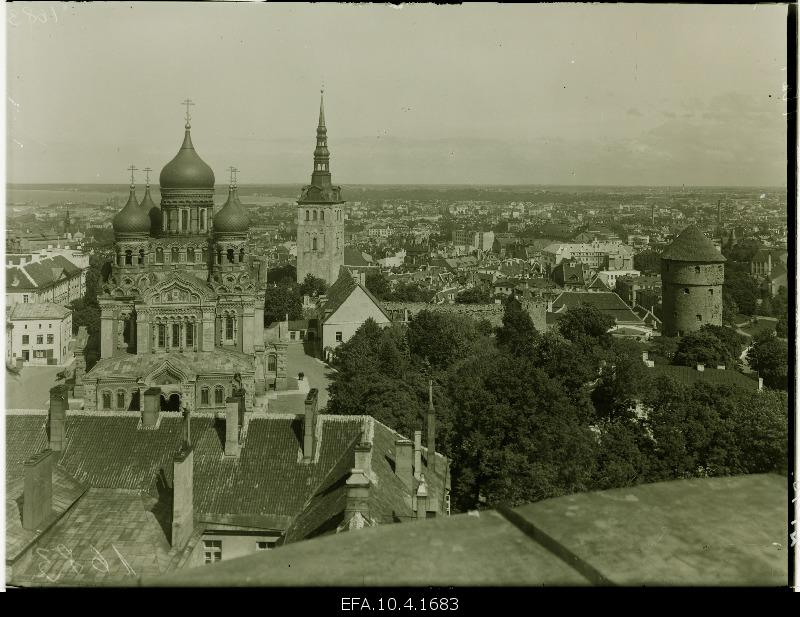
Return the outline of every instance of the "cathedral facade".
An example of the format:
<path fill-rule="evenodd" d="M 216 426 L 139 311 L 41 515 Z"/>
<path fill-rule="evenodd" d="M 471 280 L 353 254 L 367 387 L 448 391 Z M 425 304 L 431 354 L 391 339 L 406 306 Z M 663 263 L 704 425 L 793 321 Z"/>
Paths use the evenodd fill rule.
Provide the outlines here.
<path fill-rule="evenodd" d="M 179 152 L 160 173 L 161 206 L 152 202 L 148 179 L 143 200 L 138 203 L 132 176 L 128 202 L 113 219 L 115 255 L 111 273 L 97 299 L 101 309 L 101 358 L 83 378 L 84 408 L 88 410 L 140 409 L 144 406 L 169 412 L 187 404 L 191 410 L 224 411 L 226 399 L 243 387 L 248 410 L 271 389 L 286 389 L 286 342 L 265 337 L 264 309 L 268 264 L 264 257 L 251 254 L 248 242 L 248 214 L 239 199 L 233 176 L 225 204 L 217 209 L 214 202 L 215 174 L 194 150 L 188 112 L 184 140 Z"/>
<path fill-rule="evenodd" d="M 344 264 L 344 212 L 340 186 L 332 185 L 330 166 L 330 155 L 327 145 L 327 129 L 325 124 L 324 103 L 321 97 L 313 171 L 310 184 L 303 188 L 297 204 L 297 282 L 302 283 L 308 273 L 324 280 L 330 285 L 338 279 L 340 267 Z"/>

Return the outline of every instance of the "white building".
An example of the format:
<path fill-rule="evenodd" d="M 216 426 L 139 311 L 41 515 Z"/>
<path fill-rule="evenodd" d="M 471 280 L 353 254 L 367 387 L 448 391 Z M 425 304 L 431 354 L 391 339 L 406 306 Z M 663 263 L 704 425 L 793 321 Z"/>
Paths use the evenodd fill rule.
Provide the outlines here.
<path fill-rule="evenodd" d="M 617 279 L 626 276 L 638 277 L 641 273 L 637 270 L 604 270 L 597 273 L 597 277 L 610 289 L 614 289 Z"/>
<path fill-rule="evenodd" d="M 10 354 L 10 362 L 15 365 L 20 359 L 23 365 L 65 365 L 71 361 L 73 355 L 69 348 L 72 337 L 72 311 L 62 306 L 49 303 L 19 303 L 7 308 L 8 323 L 11 327 L 10 338 L 11 347 Z M 7 359 L 9 354 L 7 349 Z"/>
<path fill-rule="evenodd" d="M 48 303 L 65 305 L 84 296 L 86 287 L 86 276 L 88 269 L 88 257 L 76 258 L 78 263 L 73 262 L 73 257 L 61 253 L 44 250 L 38 253 L 12 254 L 6 256 L 6 304 L 11 305 L 19 303 Z"/>

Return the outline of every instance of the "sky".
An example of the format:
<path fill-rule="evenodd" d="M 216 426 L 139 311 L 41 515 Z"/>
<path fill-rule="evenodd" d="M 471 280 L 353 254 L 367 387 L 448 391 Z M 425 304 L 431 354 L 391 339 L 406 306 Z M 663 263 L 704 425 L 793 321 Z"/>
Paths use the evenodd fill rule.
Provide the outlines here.
<path fill-rule="evenodd" d="M 509 184 L 786 186 L 786 6 L 706 5 L 469 4 L 464 6 L 134 2 L 130 3 L 14 3 L 6 6 L 7 182 L 126 183 L 130 164 L 159 171 L 176 153 L 183 139 L 184 99 L 192 98 L 192 139 L 199 154 L 215 171 L 218 185 L 226 183 L 228 166 L 239 168 L 239 183 L 303 183 L 310 178 L 321 85 L 324 92 L 333 179 L 338 184 Z"/>

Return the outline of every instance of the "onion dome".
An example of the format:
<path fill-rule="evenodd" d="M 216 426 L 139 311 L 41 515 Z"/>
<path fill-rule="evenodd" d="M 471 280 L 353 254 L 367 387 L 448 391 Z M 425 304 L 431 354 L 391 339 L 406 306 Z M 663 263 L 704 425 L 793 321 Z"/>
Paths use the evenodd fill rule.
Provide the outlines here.
<path fill-rule="evenodd" d="M 151 222 L 147 212 L 142 209 L 136 199 L 135 192 L 135 187 L 132 183 L 130 187 L 130 192 L 128 201 L 121 211 L 114 216 L 112 223 L 115 234 L 149 234 L 151 227 Z"/>
<path fill-rule="evenodd" d="M 249 226 L 249 217 L 245 208 L 238 199 L 237 190 L 236 186 L 230 186 L 228 199 L 218 213 L 214 216 L 213 223 L 213 228 L 216 233 L 236 233 L 238 234 L 247 233 Z"/>
<path fill-rule="evenodd" d="M 162 213 L 160 207 L 154 203 L 150 195 L 150 188 L 148 183 L 146 186 L 144 198 L 140 204 L 140 208 L 146 213 L 150 221 L 150 234 L 154 236 L 159 235 L 162 229 Z"/>
<path fill-rule="evenodd" d="M 170 162 L 165 165 L 160 174 L 160 187 L 170 189 L 213 189 L 215 181 L 213 170 L 199 157 L 193 146 L 190 133 L 191 125 L 187 122 L 185 128 L 185 136 L 182 146 L 178 153 Z"/>
<path fill-rule="evenodd" d="M 702 233 L 698 227 L 691 225 L 684 230 L 661 254 L 662 260 L 708 263 L 722 263 L 727 260 L 716 247 L 713 242 Z"/>

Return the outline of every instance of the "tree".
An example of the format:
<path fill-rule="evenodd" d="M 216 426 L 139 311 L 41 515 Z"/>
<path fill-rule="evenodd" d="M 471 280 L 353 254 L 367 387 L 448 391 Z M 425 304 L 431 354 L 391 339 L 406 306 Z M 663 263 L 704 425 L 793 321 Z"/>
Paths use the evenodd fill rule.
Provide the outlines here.
<path fill-rule="evenodd" d="M 650 475 L 653 462 L 653 444 L 640 422 L 634 419 L 619 418 L 614 420 L 601 420 L 597 426 L 599 441 L 595 472 L 592 481 L 592 488 L 597 491 L 634 485 L 647 480 Z"/>
<path fill-rule="evenodd" d="M 436 292 L 424 288 L 417 283 L 413 282 L 406 282 L 404 281 L 397 284 L 394 291 L 384 297 L 386 300 L 402 302 L 430 302 Z"/>
<path fill-rule="evenodd" d="M 283 320 L 287 318 L 291 320 L 296 320 L 302 318 L 302 298 L 299 293 L 298 286 L 294 283 L 284 278 L 281 284 L 275 285 L 268 285 L 266 289 L 265 296 L 264 325 L 267 325 L 274 322 Z"/>
<path fill-rule="evenodd" d="M 701 364 L 714 367 L 730 363 L 729 352 L 725 345 L 711 332 L 707 330 L 701 330 L 684 335 L 679 341 L 673 362 L 677 365 L 694 366 Z"/>
<path fill-rule="evenodd" d="M 270 269 L 268 270 L 267 281 L 270 283 L 277 284 L 280 286 L 285 286 L 296 283 L 297 273 L 295 266 L 288 264 L 280 267 Z"/>
<path fill-rule="evenodd" d="M 783 390 L 788 390 L 788 346 L 787 342 L 769 334 L 761 337 L 755 337 L 752 345 L 747 354 L 748 363 L 752 369 L 758 372 L 759 376 L 764 379 L 764 384 L 771 388 Z"/>
<path fill-rule="evenodd" d="M 514 356 L 532 357 L 537 332 L 529 314 L 512 294 L 504 303 L 504 311 L 502 321 L 502 326 L 498 328 L 496 336 L 498 346 L 507 350 Z"/>
<path fill-rule="evenodd" d="M 736 365 L 739 361 L 742 352 L 747 345 L 747 337 L 743 336 L 730 327 L 713 325 L 714 324 L 706 324 L 701 328 L 700 332 L 707 332 L 713 335 L 722 343 L 726 350 L 727 355 L 725 365 L 731 367 Z"/>
<path fill-rule="evenodd" d="M 583 304 L 582 305 L 568 309 L 558 323 L 559 332 L 567 339 L 573 341 L 577 340 L 582 336 L 587 336 L 608 341 L 611 337 L 607 335 L 608 330 L 614 325 L 614 319 L 603 313 L 593 305 Z"/>
<path fill-rule="evenodd" d="M 408 340 L 410 352 L 437 369 L 445 369 L 455 362 L 468 356 L 479 346 L 485 344 L 485 339 L 479 335 L 476 322 L 468 316 L 427 310 L 423 310 L 416 314 L 410 322 L 408 332 Z"/>
<path fill-rule="evenodd" d="M 462 304 L 486 304 L 491 303 L 491 290 L 478 286 L 464 290 L 455 296 L 455 302 Z"/>
<path fill-rule="evenodd" d="M 329 286 L 325 280 L 308 273 L 299 288 L 299 294 L 302 296 L 308 296 L 315 297 L 326 294 Z"/>
<path fill-rule="evenodd" d="M 788 318 L 786 314 L 784 314 L 777 318 L 775 331 L 777 336 L 781 338 L 788 338 Z"/>
<path fill-rule="evenodd" d="M 754 315 L 756 310 L 757 301 L 760 297 L 760 290 L 758 284 L 747 271 L 733 264 L 726 267 L 725 274 L 725 281 L 723 287 L 723 302 L 726 293 L 735 304 L 740 312 L 746 315 Z"/>
<path fill-rule="evenodd" d="M 598 414 L 602 417 L 613 419 L 621 418 L 627 420 L 632 418 L 634 406 L 647 385 L 647 369 L 642 361 L 640 347 L 632 341 L 621 339 L 612 339 L 610 347 L 601 350 L 601 358 L 600 377 L 592 393 L 592 401 Z"/>
<path fill-rule="evenodd" d="M 365 286 L 378 300 L 385 300 L 391 294 L 391 284 L 387 277 L 379 270 L 371 270 L 367 272 L 365 279 Z"/>

